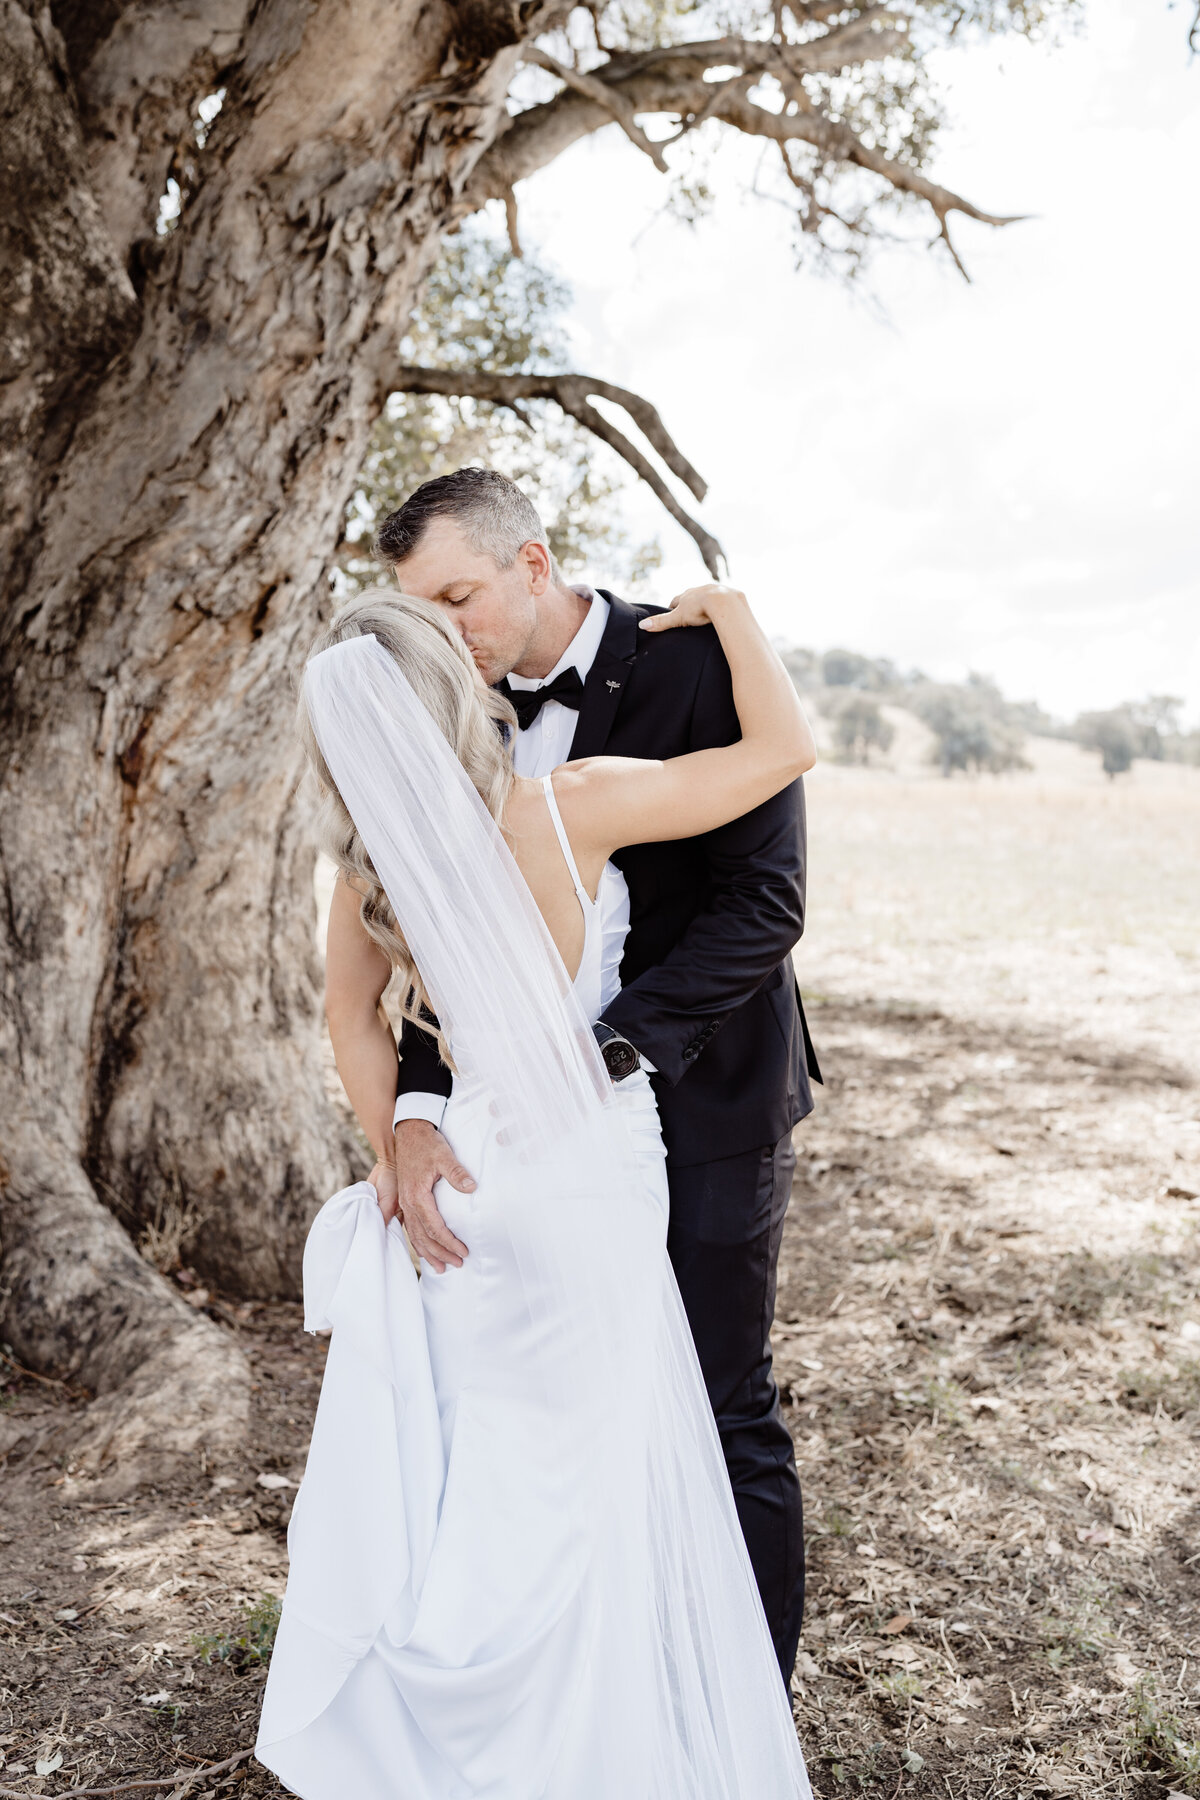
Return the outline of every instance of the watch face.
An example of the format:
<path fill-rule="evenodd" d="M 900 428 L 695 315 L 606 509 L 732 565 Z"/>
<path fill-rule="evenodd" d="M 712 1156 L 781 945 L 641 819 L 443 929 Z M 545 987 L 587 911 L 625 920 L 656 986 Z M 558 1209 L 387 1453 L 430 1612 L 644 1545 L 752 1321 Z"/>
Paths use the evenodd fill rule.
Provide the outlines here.
<path fill-rule="evenodd" d="M 639 1063 L 638 1053 L 628 1041 L 618 1038 L 612 1038 L 602 1046 L 602 1054 L 613 1082 L 618 1082 L 634 1072 Z"/>

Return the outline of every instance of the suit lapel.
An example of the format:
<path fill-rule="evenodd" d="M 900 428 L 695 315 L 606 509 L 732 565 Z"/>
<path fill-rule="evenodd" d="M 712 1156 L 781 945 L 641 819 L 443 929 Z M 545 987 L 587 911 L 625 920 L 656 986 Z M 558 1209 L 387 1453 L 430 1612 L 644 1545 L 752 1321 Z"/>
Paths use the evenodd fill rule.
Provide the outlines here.
<path fill-rule="evenodd" d="M 600 646 L 585 682 L 584 696 L 570 750 L 571 760 L 602 754 L 609 736 L 638 650 L 638 613 L 629 604 L 604 590 L 596 590 L 608 602 L 609 612 Z"/>

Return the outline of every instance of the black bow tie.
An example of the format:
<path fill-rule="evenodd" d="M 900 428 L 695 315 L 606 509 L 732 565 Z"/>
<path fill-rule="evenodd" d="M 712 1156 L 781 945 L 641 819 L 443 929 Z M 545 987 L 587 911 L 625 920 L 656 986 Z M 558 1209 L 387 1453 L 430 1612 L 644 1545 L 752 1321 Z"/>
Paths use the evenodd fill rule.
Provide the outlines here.
<path fill-rule="evenodd" d="M 576 711 L 580 710 L 584 694 L 584 684 L 576 668 L 572 666 L 563 671 L 552 681 L 534 689 L 513 689 L 506 680 L 499 685 L 516 710 L 519 729 L 523 731 L 529 728 L 546 702 L 553 700 Z"/>

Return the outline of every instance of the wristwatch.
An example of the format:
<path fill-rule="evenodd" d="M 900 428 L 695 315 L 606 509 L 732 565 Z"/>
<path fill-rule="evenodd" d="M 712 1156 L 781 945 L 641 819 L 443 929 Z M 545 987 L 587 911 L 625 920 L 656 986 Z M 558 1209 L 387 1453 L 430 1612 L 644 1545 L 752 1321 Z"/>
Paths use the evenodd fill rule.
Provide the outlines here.
<path fill-rule="evenodd" d="M 640 1055 L 636 1048 L 613 1028 L 600 1021 L 593 1026 L 593 1032 L 612 1081 L 615 1085 L 635 1072 L 640 1067 Z"/>

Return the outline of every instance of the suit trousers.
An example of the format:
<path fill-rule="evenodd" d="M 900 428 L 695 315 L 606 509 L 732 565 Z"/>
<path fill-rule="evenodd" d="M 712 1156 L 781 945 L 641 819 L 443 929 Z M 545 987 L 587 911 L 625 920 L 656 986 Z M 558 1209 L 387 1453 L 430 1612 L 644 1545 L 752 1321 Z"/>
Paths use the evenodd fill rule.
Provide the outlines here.
<path fill-rule="evenodd" d="M 802 1502 L 792 1439 L 783 1420 L 772 1365 L 769 1335 L 774 1313 L 778 1255 L 795 1166 L 791 1133 L 778 1143 L 697 1166 L 668 1169 L 670 1196 L 669 1250 L 715 1416 L 737 1509 L 785 1684 L 790 1685 L 803 1614 L 805 1577 Z"/>

